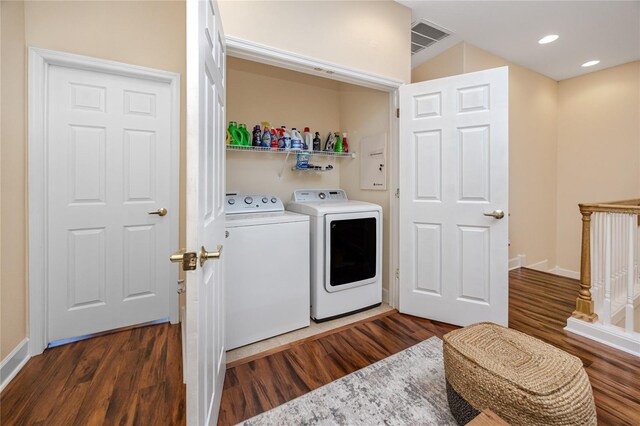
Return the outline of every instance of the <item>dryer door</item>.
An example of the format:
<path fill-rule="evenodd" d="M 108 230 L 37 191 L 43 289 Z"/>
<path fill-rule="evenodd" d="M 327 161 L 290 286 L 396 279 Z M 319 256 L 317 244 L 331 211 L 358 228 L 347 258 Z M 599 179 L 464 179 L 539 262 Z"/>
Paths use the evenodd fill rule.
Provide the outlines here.
<path fill-rule="evenodd" d="M 326 237 L 325 254 L 325 289 L 329 292 L 335 292 L 373 283 L 377 280 L 381 272 L 381 219 L 378 211 L 367 212 L 336 214 L 329 214 L 325 216 L 325 233 Z"/>

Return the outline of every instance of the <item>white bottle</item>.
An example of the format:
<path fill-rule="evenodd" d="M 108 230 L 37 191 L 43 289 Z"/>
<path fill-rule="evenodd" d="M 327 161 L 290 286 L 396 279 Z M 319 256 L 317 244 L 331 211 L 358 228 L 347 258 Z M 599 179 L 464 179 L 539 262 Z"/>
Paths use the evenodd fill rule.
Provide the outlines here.
<path fill-rule="evenodd" d="M 298 150 L 302 149 L 302 137 L 300 133 L 298 132 L 296 128 L 292 128 L 291 133 L 291 149 Z"/>
<path fill-rule="evenodd" d="M 310 131 L 309 127 L 305 127 L 304 131 L 302 135 L 303 141 L 303 149 L 310 151 L 314 150 L 313 149 L 313 136 Z"/>

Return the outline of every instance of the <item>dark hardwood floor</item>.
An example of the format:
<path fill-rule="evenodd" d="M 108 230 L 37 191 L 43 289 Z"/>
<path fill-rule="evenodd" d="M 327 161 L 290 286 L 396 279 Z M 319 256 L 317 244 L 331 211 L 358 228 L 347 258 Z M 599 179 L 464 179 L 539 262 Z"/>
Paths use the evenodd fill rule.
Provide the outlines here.
<path fill-rule="evenodd" d="M 47 350 L 42 356 L 34 357 L 0 395 L 0 425 L 92 425 L 107 424 L 184 425 L 185 391 L 181 375 L 180 327 L 162 324 L 112 334 Z M 288 345 L 229 365 L 225 382 L 219 424 L 234 424 L 296 397 L 432 336 L 440 336 L 457 327 L 392 312 Z M 510 326 L 546 341 L 581 358 L 592 383 L 600 425 L 640 425 L 640 359 L 562 330 L 572 310 L 578 286 L 577 281 L 527 269 L 510 272 Z"/>
<path fill-rule="evenodd" d="M 178 425 L 185 424 L 185 387 L 182 383 L 182 370 L 180 325 L 163 324 L 132 329 L 89 339 L 46 350 L 42 355 L 32 358 L 0 395 L 0 425 L 11 425 Z"/>

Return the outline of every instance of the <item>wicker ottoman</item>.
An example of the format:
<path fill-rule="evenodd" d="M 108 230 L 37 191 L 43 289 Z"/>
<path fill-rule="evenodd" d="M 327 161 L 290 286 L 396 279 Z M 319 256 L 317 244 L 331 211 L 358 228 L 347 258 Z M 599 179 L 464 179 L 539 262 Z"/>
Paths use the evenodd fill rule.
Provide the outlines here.
<path fill-rule="evenodd" d="M 590 384 L 580 359 L 530 336 L 492 323 L 479 323 L 444 335 L 444 356 L 447 397 L 451 411 L 458 424 L 466 424 L 483 410 L 490 409 L 512 425 L 596 425 L 596 413 Z"/>

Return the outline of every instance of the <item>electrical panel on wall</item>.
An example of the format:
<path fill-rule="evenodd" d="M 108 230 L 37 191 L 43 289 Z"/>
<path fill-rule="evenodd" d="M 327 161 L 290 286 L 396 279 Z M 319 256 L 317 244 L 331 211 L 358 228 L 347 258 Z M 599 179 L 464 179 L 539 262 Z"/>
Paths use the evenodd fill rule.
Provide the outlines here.
<path fill-rule="evenodd" d="M 360 142 L 360 188 L 372 190 L 387 190 L 386 151 L 386 147 L 387 133 L 381 133 L 373 135 L 364 136 Z"/>

